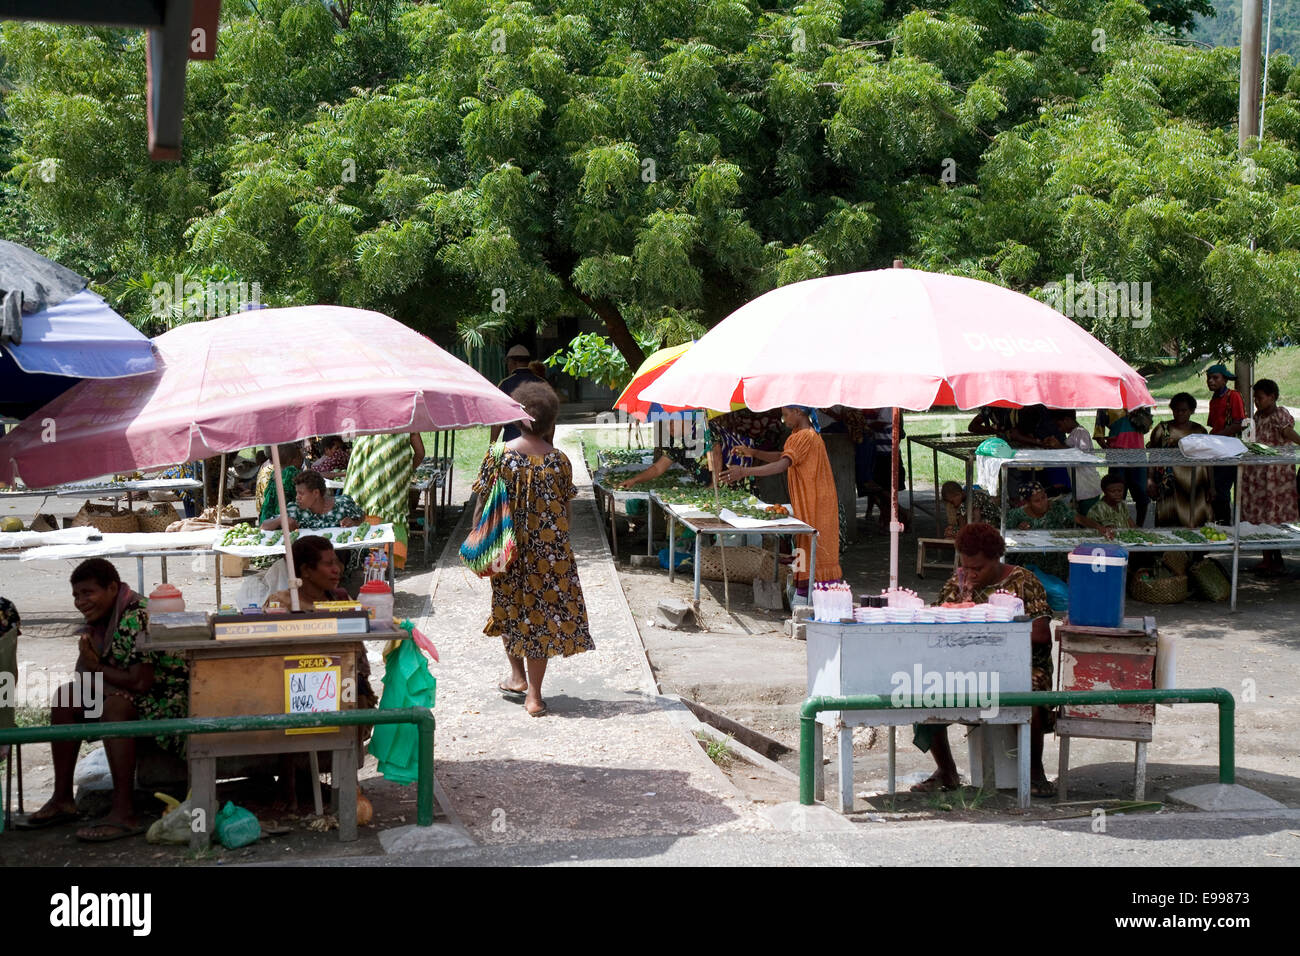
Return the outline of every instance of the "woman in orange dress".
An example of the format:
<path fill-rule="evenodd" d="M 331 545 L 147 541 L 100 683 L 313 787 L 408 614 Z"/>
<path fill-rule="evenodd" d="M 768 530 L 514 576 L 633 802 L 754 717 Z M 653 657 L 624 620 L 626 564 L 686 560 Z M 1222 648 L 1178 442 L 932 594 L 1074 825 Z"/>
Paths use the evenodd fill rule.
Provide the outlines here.
<path fill-rule="evenodd" d="M 747 454 L 766 464 L 728 467 L 720 476 L 725 483 L 732 483 L 750 477 L 786 474 L 794 516 L 818 530 L 815 573 L 817 581 L 839 581 L 842 577 L 839 555 L 839 506 L 837 492 L 824 442 L 820 436 L 815 411 L 805 406 L 786 406 L 783 410 L 783 422 L 792 431 L 780 453 L 737 448 L 735 454 Z M 808 584 L 807 561 L 801 564 L 796 561 L 796 586 L 799 593 L 807 593 Z M 811 552 L 811 535 L 799 536 L 797 546 L 805 556 Z"/>

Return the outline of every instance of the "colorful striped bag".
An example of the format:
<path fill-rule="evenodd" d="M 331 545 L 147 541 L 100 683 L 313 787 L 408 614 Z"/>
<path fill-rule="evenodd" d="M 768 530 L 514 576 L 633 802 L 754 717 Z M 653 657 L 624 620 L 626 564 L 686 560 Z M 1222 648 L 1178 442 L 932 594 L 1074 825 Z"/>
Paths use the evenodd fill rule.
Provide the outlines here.
<path fill-rule="evenodd" d="M 474 529 L 462 545 L 459 552 L 464 563 L 479 576 L 490 578 L 506 570 L 517 551 L 507 487 L 499 472 L 505 449 L 504 443 L 498 443 L 493 449 L 497 467 L 497 476 L 488 492 Z"/>

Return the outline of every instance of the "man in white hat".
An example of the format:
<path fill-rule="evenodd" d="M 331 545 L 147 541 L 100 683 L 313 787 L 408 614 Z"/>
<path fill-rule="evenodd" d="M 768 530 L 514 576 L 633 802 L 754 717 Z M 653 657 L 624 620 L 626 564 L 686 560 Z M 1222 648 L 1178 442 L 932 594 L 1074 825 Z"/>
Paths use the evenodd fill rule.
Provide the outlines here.
<path fill-rule="evenodd" d="M 523 383 L 545 381 L 529 370 L 531 354 L 527 346 L 517 343 L 506 352 L 507 377 L 498 383 L 498 388 L 509 395 Z M 496 443 L 500 434 L 500 441 L 510 442 L 521 435 L 520 431 L 516 424 L 492 426 L 489 442 Z"/>

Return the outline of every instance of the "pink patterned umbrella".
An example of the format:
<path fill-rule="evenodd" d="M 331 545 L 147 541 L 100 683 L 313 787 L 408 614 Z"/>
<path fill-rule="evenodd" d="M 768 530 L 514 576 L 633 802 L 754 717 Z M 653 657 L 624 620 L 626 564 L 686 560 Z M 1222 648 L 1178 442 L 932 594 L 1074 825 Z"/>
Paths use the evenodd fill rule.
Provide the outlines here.
<path fill-rule="evenodd" d="M 260 444 L 274 444 L 322 434 L 425 431 L 510 422 L 526 418 L 521 407 L 482 376 L 420 334 L 377 312 L 332 306 L 308 306 L 247 312 L 181 326 L 153 340 L 161 367 L 153 373 L 117 379 L 83 381 L 23 421 L 20 426 L 0 440 L 0 479 L 13 484 L 16 472 L 29 486 L 40 487 L 117 472 L 168 466 Z"/>

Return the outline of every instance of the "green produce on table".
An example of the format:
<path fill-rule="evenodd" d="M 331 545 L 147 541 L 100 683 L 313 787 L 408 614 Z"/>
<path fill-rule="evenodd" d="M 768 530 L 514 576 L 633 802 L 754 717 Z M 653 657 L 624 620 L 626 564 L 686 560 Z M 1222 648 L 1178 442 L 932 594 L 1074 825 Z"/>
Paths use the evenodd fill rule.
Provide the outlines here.
<path fill-rule="evenodd" d="M 1168 532 L 1174 536 L 1185 542 L 1194 544 L 1205 543 L 1207 540 L 1205 536 L 1196 531 L 1189 529 L 1172 529 Z"/>
<path fill-rule="evenodd" d="M 1212 526 L 1205 526 L 1200 529 L 1200 533 L 1208 540 L 1214 542 L 1225 542 L 1229 540 L 1229 536 L 1221 530 Z"/>

